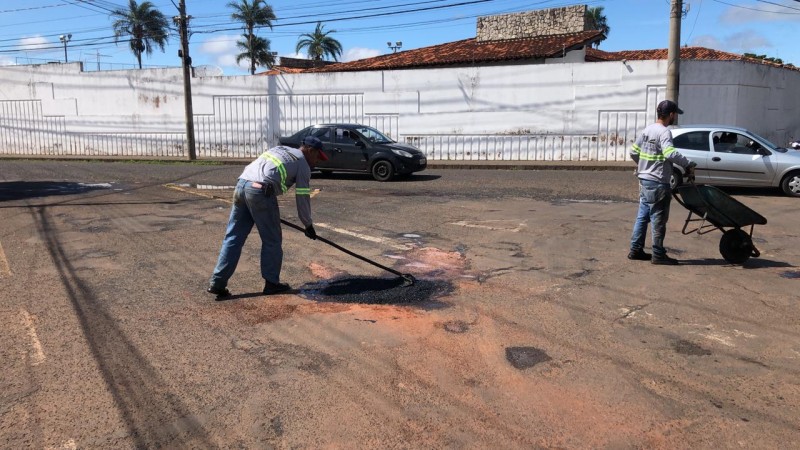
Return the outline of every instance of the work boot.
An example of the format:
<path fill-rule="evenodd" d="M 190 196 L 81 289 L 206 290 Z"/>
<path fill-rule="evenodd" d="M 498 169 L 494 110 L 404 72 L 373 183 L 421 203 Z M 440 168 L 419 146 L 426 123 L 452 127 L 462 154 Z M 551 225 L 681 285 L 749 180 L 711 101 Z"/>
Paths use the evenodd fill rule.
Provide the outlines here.
<path fill-rule="evenodd" d="M 651 254 L 647 253 L 644 250 L 640 249 L 636 251 L 631 250 L 628 254 L 627 258 L 631 260 L 638 260 L 647 261 L 651 260 Z"/>
<path fill-rule="evenodd" d="M 652 264 L 661 265 L 679 265 L 679 260 L 672 258 L 665 254 L 660 256 L 656 255 L 653 255 L 651 261 Z"/>
<path fill-rule="evenodd" d="M 216 295 L 218 298 L 230 296 L 231 295 L 230 291 L 226 288 L 224 287 L 220 287 L 210 286 L 207 288 L 207 292 L 211 294 Z"/>
<path fill-rule="evenodd" d="M 265 285 L 263 291 L 263 295 L 271 295 L 290 290 L 290 285 L 283 283 L 279 283 L 275 284 L 265 280 Z"/>

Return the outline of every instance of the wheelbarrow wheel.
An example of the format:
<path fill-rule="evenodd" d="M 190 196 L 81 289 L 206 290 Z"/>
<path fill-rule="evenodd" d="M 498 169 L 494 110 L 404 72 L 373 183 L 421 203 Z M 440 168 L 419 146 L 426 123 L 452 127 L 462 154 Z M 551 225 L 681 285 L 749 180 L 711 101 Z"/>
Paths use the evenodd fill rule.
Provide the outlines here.
<path fill-rule="evenodd" d="M 742 264 L 748 260 L 753 253 L 754 247 L 750 236 L 744 231 L 740 229 L 732 229 L 724 232 L 720 242 L 719 250 L 725 260 L 733 264 Z"/>

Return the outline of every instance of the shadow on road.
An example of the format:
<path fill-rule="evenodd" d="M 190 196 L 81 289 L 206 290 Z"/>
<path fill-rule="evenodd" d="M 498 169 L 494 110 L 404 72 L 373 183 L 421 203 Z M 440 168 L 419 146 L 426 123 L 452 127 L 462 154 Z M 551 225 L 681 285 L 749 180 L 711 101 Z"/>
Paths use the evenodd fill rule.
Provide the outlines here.
<path fill-rule="evenodd" d="M 212 448 L 212 443 L 207 432 L 197 418 L 169 387 L 158 371 L 119 326 L 119 318 L 109 312 L 107 304 L 96 296 L 90 286 L 79 277 L 57 234 L 57 228 L 52 222 L 46 208 L 36 207 L 32 211 L 39 235 L 43 238 L 89 347 L 108 390 L 111 394 L 123 420 L 135 448 Z"/>
<path fill-rule="evenodd" d="M 789 268 L 796 267 L 791 264 L 785 262 L 759 258 L 750 258 L 741 266 L 745 269 L 778 268 Z M 684 259 L 680 260 L 680 265 L 695 266 L 710 266 L 714 265 L 719 266 L 730 265 L 734 265 L 721 258 L 703 258 L 690 260 Z"/>
<path fill-rule="evenodd" d="M 13 182 L 0 182 L 0 202 L 52 196 L 56 196 L 82 194 L 91 191 L 110 188 L 110 184 L 104 183 L 87 183 L 67 182 L 45 181 L 15 181 Z"/>

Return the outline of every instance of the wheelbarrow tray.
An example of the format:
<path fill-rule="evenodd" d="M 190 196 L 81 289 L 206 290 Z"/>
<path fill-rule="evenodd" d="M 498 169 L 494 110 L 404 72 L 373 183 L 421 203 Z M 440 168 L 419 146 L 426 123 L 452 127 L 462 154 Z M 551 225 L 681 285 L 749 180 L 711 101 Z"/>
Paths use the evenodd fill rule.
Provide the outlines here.
<path fill-rule="evenodd" d="M 716 187 L 704 185 L 696 185 L 692 184 L 680 186 L 672 193 L 677 201 L 689 211 L 687 218 L 682 230 L 684 235 L 696 232 L 700 235 L 718 229 L 723 232 L 719 248 L 724 259 L 735 264 L 742 264 L 751 256 L 759 257 L 760 253 L 753 243 L 752 234 L 755 225 L 763 225 L 767 223 L 767 219 Z M 690 224 L 700 222 L 695 228 L 689 229 Z M 741 229 L 750 226 L 749 233 Z M 693 214 L 698 217 L 693 219 Z"/>
<path fill-rule="evenodd" d="M 677 187 L 677 193 L 680 197 L 678 200 L 685 208 L 718 228 L 739 228 L 752 225 L 763 225 L 767 223 L 767 219 L 721 190 L 713 186 L 703 185 L 685 185 Z"/>

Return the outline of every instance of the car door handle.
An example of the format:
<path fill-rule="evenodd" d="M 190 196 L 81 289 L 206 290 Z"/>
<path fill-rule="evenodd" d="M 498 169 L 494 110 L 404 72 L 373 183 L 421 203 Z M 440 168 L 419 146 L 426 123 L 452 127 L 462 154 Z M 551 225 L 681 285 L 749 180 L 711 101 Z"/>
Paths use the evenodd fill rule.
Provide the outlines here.
<path fill-rule="evenodd" d="M 342 149 L 337 147 L 337 148 L 332 149 L 336 152 L 341 153 L 342 151 Z"/>
<path fill-rule="evenodd" d="M 721 161 L 721 158 L 719 157 L 712 157 L 712 161 L 719 162 L 717 161 Z"/>

